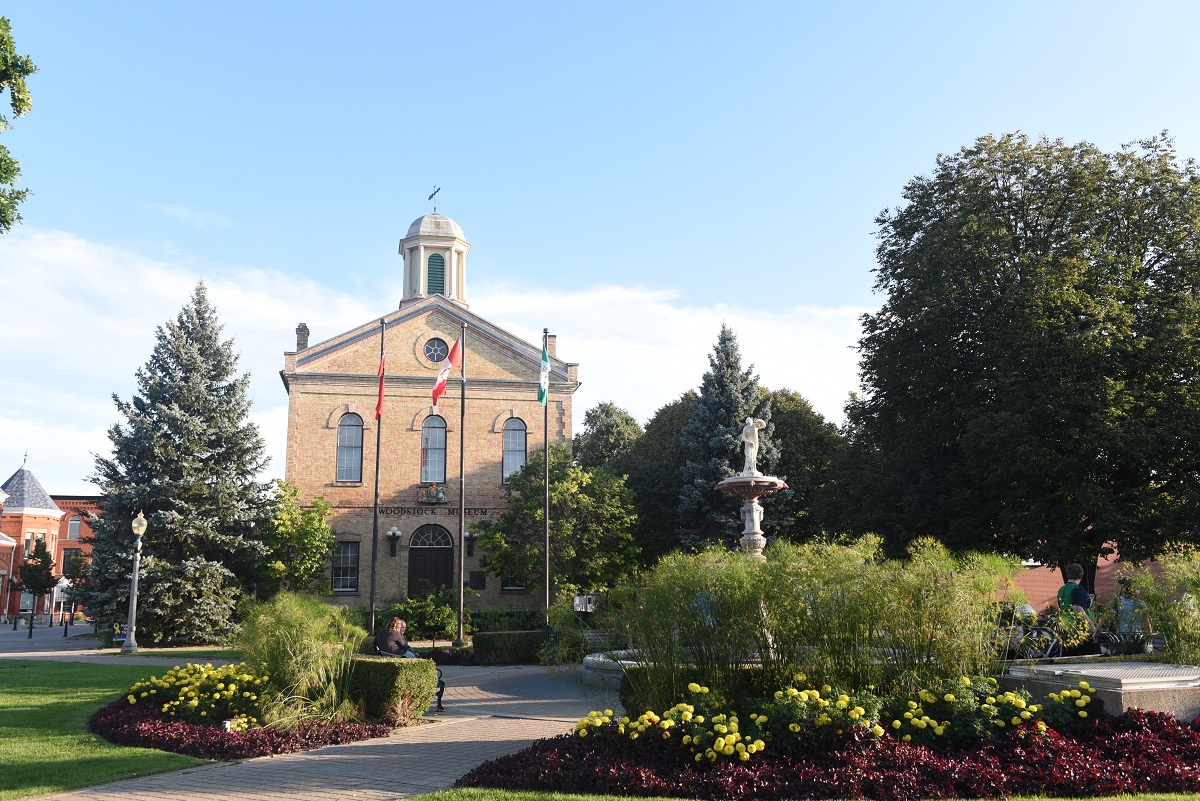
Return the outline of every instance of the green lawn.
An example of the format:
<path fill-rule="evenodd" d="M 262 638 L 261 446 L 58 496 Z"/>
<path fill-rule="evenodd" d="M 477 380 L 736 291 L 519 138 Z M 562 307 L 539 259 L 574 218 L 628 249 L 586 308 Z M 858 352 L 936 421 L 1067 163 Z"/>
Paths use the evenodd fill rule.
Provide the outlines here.
<path fill-rule="evenodd" d="M 164 772 L 204 764 L 202 760 L 155 750 L 114 746 L 87 731 L 87 720 L 95 710 L 117 698 L 137 681 L 165 669 L 148 666 L 45 662 L 0 659 L 0 767 L 0 801 L 89 786 L 115 780 Z"/>

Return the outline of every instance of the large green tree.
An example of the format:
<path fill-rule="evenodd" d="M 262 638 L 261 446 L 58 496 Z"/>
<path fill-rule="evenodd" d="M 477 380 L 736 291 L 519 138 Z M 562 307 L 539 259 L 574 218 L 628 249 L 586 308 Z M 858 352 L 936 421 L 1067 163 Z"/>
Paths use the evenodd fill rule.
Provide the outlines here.
<path fill-rule="evenodd" d="M 562 446 L 551 446 L 549 472 L 550 496 L 550 578 L 554 592 L 591 592 L 605 589 L 630 570 L 636 562 L 637 549 L 632 536 L 636 518 L 632 496 L 623 479 L 604 467 L 586 468 L 571 464 L 571 452 Z M 483 567 L 500 576 L 522 578 L 530 588 L 544 585 L 544 451 L 537 451 L 519 472 L 510 476 L 504 490 L 508 506 L 496 520 L 478 524 Z"/>
<path fill-rule="evenodd" d="M 865 510 L 854 523 L 885 534 L 897 549 L 915 536 L 934 535 L 959 548 L 989 546 L 1048 563 L 1093 562 L 1112 540 L 1127 559 L 1151 554 L 1167 540 L 1193 538 L 1200 496 L 1200 177 L 1191 160 L 1181 164 L 1165 134 L 1107 154 L 1091 145 L 1013 135 L 983 138 L 956 154 L 938 157 L 933 174 L 915 178 L 904 188 L 905 205 L 879 215 L 877 285 L 887 298 L 879 312 L 865 316 L 860 349 L 864 395 L 847 406 L 853 449 L 839 471 L 841 508 Z"/>
<path fill-rule="evenodd" d="M 780 519 L 777 531 L 796 541 L 804 541 L 821 536 L 827 531 L 821 520 L 813 514 L 818 493 L 829 483 L 834 458 L 845 445 L 845 440 L 834 425 L 823 418 L 802 395 L 790 390 L 770 390 L 774 440 L 780 452 L 773 473 L 787 480 L 790 491 L 787 498 L 775 509 L 775 517 Z"/>
<path fill-rule="evenodd" d="M 221 340 L 221 326 L 202 281 L 176 318 L 159 327 L 150 361 L 136 372 L 138 390 L 130 402 L 113 397 L 123 421 L 109 428 L 112 456 L 97 457 L 94 481 L 102 490 L 101 516 L 94 522 L 93 555 L 85 591 L 87 607 L 105 630 L 124 617 L 127 608 L 134 540 L 129 521 L 141 510 L 149 522 L 144 538 L 144 568 L 140 584 L 139 637 L 150 644 L 211 641 L 229 631 L 235 603 L 260 574 L 260 560 L 268 551 L 263 542 L 274 508 L 270 486 L 256 479 L 266 462 L 263 439 L 249 417 L 248 374 L 239 376 L 232 340 Z M 186 608 L 186 617 L 174 612 Z"/>
<path fill-rule="evenodd" d="M 17 53 L 9 20 L 5 17 L 0 17 L 0 96 L 6 89 L 9 94 L 9 104 L 14 119 L 26 113 L 31 109 L 31 95 L 25 80 L 38 70 L 29 56 Z M 30 190 L 14 188 L 20 176 L 19 164 L 4 146 L 0 144 L 0 233 L 8 232 L 21 218 L 18 208 L 27 196 Z M 10 119 L 0 114 L 0 132 L 10 127 Z"/>
<path fill-rule="evenodd" d="M 690 416 L 698 395 L 689 389 L 675 400 L 658 409 L 645 426 L 644 433 L 619 453 L 610 464 L 614 473 L 625 476 L 627 487 L 633 491 L 637 513 L 636 540 L 640 550 L 640 562 L 645 565 L 653 564 L 663 554 L 679 546 L 676 510 L 683 481 L 682 472 L 687 456 L 681 438 L 683 428 Z"/>
<path fill-rule="evenodd" d="M 740 536 L 742 525 L 738 511 L 742 500 L 714 489 L 718 482 L 735 474 L 742 464 L 740 434 L 744 419 L 750 417 L 767 420 L 767 427 L 761 431 L 757 465 L 761 473 L 770 474 L 778 458 L 778 449 L 773 441 L 770 397 L 760 386 L 752 367 L 743 369 L 736 335 L 724 324 L 709 359 L 710 369 L 703 375 L 699 395 L 681 432 L 681 441 L 685 454 L 677 505 L 677 527 L 680 543 L 685 547 L 698 549 L 717 543 L 733 546 Z M 768 507 L 764 528 L 773 523 Z"/>
<path fill-rule="evenodd" d="M 620 454 L 643 434 L 642 427 L 627 410 L 607 401 L 600 403 L 585 413 L 583 432 L 575 436 L 573 442 L 573 454 L 576 461 L 582 467 L 608 466 Z"/>

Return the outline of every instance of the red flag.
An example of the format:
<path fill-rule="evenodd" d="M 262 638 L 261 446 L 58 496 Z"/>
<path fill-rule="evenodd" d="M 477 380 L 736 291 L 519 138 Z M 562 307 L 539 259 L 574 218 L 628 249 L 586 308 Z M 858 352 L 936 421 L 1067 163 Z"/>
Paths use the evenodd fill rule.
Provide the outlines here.
<path fill-rule="evenodd" d="M 378 398 L 375 413 L 375 418 L 377 421 L 381 419 L 384 397 L 385 358 L 381 355 L 378 373 L 379 381 Z"/>
<path fill-rule="evenodd" d="M 459 370 L 462 366 L 461 338 L 456 340 L 442 366 L 432 393 L 433 405 L 436 407 L 440 398 L 445 393 L 447 381 L 451 367 Z"/>

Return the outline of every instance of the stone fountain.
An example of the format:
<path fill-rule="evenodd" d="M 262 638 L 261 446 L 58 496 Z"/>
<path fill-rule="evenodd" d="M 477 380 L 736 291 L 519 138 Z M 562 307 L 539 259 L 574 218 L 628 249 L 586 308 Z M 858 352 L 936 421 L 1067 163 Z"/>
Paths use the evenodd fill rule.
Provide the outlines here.
<path fill-rule="evenodd" d="M 766 544 L 766 539 L 761 529 L 763 510 L 758 499 L 787 487 L 786 482 L 776 477 L 763 475 L 756 466 L 759 443 L 759 432 L 767 426 L 764 420 L 746 417 L 739 439 L 743 445 L 744 455 L 743 471 L 718 483 L 716 489 L 742 498 L 744 502 L 741 507 L 740 512 L 744 525 L 744 530 L 739 542 L 742 552 L 751 558 L 764 559 L 762 551 Z"/>

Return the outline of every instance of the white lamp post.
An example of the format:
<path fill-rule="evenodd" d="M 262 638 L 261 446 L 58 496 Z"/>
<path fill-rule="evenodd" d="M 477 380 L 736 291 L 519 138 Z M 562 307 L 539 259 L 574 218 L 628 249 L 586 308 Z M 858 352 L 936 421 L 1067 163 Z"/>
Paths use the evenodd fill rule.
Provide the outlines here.
<path fill-rule="evenodd" d="M 134 653 L 138 650 L 135 635 L 138 582 L 142 537 L 147 528 L 147 522 L 140 510 L 138 516 L 132 521 L 131 526 L 136 538 L 131 585 L 131 590 L 126 637 L 120 653 L 127 654 Z"/>

